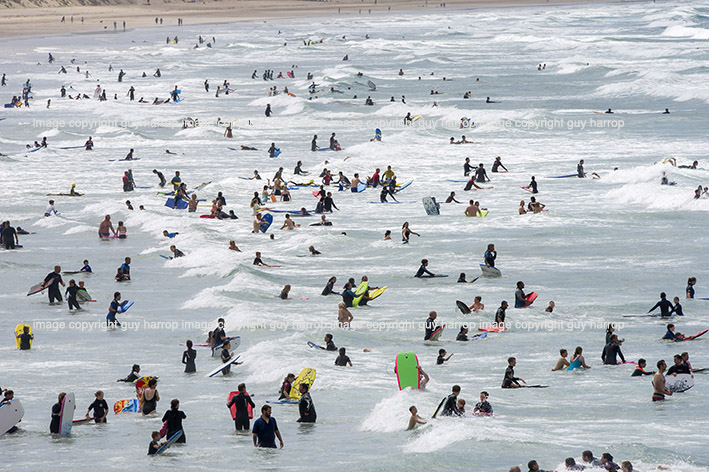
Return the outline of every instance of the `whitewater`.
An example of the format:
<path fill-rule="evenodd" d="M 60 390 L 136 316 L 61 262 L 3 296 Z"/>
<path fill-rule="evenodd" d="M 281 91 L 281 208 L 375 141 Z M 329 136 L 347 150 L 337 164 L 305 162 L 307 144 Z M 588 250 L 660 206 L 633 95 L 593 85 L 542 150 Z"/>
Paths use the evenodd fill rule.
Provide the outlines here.
<path fill-rule="evenodd" d="M 652 371 L 657 361 L 687 350 L 694 368 L 709 367 L 708 337 L 681 344 L 662 342 L 666 320 L 622 317 L 652 308 L 662 290 L 680 298 L 686 317 L 671 320 L 688 336 L 709 327 L 707 301 L 685 299 L 686 279 L 697 276 L 697 297 L 707 297 L 707 199 L 693 199 L 696 186 L 709 186 L 706 131 L 709 120 L 709 7 L 698 1 L 460 10 L 276 20 L 8 39 L 1 45 L 0 72 L 8 75 L 8 86 L 0 88 L 0 102 L 9 103 L 28 79 L 33 85 L 31 107 L 0 110 L 0 218 L 33 233 L 20 236 L 21 250 L 0 250 L 0 387 L 12 389 L 27 410 L 17 433 L 0 437 L 3 466 L 15 470 L 124 470 L 128 467 L 251 470 L 301 470 L 315 467 L 354 470 L 507 470 L 535 458 L 543 469 L 562 469 L 564 458 L 606 452 L 644 472 L 663 465 L 680 472 L 709 471 L 706 373 L 695 374 L 695 388 L 653 405 L 650 378 L 631 378 L 633 365 L 606 367 L 600 361 L 607 323 L 616 323 L 626 360 L 646 359 Z M 379 189 L 353 193 L 330 186 L 336 206 L 330 227 L 310 227 L 320 216 L 294 218 L 301 228 L 280 231 L 285 214 L 277 212 L 267 234 L 253 234 L 250 200 L 282 166 L 287 180 L 317 182 L 323 168 L 363 177 L 391 165 L 400 183 L 414 182 L 395 196 L 402 204 L 379 205 Z M 319 422 L 301 426 L 296 405 L 272 405 L 286 446 L 280 451 L 254 449 L 250 435 L 238 434 L 225 405 L 229 393 L 244 381 L 258 408 L 275 398 L 284 377 L 308 367 L 318 370 L 312 393 Z M 49 434 L 50 410 L 60 392 L 75 392 L 79 418 L 101 389 L 109 403 L 135 397 L 133 386 L 117 382 L 137 363 L 145 375 L 159 376 L 159 417 L 109 413 L 107 425 L 76 425 L 68 438 Z M 244 362 L 225 377 L 203 378 L 220 361 L 198 346 L 197 375 L 185 374 L 180 360 L 187 338 L 201 344 L 222 316 L 228 334 L 242 337 L 236 352 Z M 65 304 L 49 306 L 45 294 L 25 296 L 57 263 L 65 270 L 78 270 L 87 258 L 95 274 L 63 277 L 83 281 L 96 302 L 73 314 Z M 166 207 L 153 168 L 170 179 L 178 170 L 189 188 L 209 183 L 195 193 L 208 205 L 221 191 L 239 220 L 200 219 L 210 209 L 201 205 L 195 214 Z M 330 277 L 337 276 L 336 287 L 365 275 L 373 286 L 389 286 L 381 297 L 353 311 L 352 330 L 336 327 L 338 296 L 319 295 Z M 509 331 L 468 343 L 454 342 L 459 326 L 490 324 L 502 299 L 512 303 L 517 280 L 540 296 L 529 309 L 508 309 Z M 172 398 L 181 400 L 187 444 L 150 459 L 145 450 Z M 494 417 L 429 418 L 454 383 L 460 385 L 470 411 L 484 389 L 495 411 Z M 398 352 L 413 351 L 432 380 L 424 391 L 398 390 L 393 363 Z M 441 215 L 427 216 L 420 200 L 430 195 L 443 202 L 453 190 L 461 203 L 473 199 L 490 212 L 486 218 L 465 218 L 465 204 L 441 204 Z M 495 243 L 502 277 L 457 285 L 460 272 L 473 280 L 489 243 Z M 582 345 L 590 371 L 550 372 L 562 347 L 570 352 Z M 486 167 L 492 189 L 464 192 L 464 158 Z M 115 290 L 136 304 L 119 318 L 123 329 L 105 330 L 105 315 Z M 291 189 L 293 201 L 268 204 L 276 210 L 315 209 L 314 187 Z M 346 350 L 353 367 L 334 367 L 335 354 L 308 348 L 308 340 L 320 344 L 327 332 Z M 500 386 L 509 355 L 517 357 L 516 375 L 545 389 L 502 390 Z M 536 177 L 544 213 L 519 215 L 517 210 L 532 176 Z M 97 238 L 98 223 L 108 214 L 128 227 L 126 240 Z M 34 325 L 34 349 L 17 351 L 11 335 L 18 323 Z M 423 324 L 432 309 L 446 327 L 440 342 L 423 342 Z M 454 302 L 480 295 L 486 308 L 478 314 L 461 315 Z M 342 152 L 310 152 L 313 134 L 324 148 L 335 132 Z M 429 423 L 413 432 L 404 430 L 413 404 Z M 425 280 L 412 278 L 424 257 L 433 271 L 450 277 Z M 573 173 L 580 160 L 601 178 L 548 178 Z M 131 281 L 118 284 L 113 277 L 126 256 L 131 258 Z M 406 220 L 421 236 L 402 246 L 399 229 Z M 123 193 L 120 177 L 130 168 L 139 189 Z M 176 86 L 183 101 L 152 106 L 154 98 L 166 99 Z M 83 198 L 51 197 L 45 194 L 67 192 L 74 183 Z M 49 148 L 27 154 L 26 146 L 47 137 Z M 435 363 L 440 348 L 455 355 L 442 367 Z M 489 172 L 497 155 L 510 172 Z M 662 162 L 672 156 L 680 166 L 700 161 L 696 171 Z M 256 251 L 275 268 L 252 266 Z M 166 261 L 172 243 L 187 256 Z M 91 99 L 60 99 L 62 85 L 72 97 L 81 92 Z M 59 148 L 82 145 L 91 135 L 95 150 Z M 292 301 L 277 298 L 284 285 L 290 283 Z M 43 217 L 50 197 L 60 215 Z M 234 138 L 228 140 L 219 121 L 232 123 Z M 98 84 L 106 90 L 106 102 L 92 98 Z M 423 117 L 408 127 L 402 121 L 408 112 Z M 277 159 L 267 157 L 272 142 L 283 151 Z M 214 94 L 226 79 L 234 92 Z M 292 176 L 299 160 L 308 177 Z M 463 136 L 479 144 L 449 145 Z M 120 161 L 132 147 L 138 161 Z M 459 128 L 462 117 L 476 123 L 474 128 Z M 264 69 L 274 70 L 274 81 L 261 79 Z M 553 314 L 543 311 L 551 299 L 557 304 Z M 663 173 L 677 185 L 660 186 Z M 312 244 L 322 255 L 304 257 Z M 258 169 L 264 181 L 247 180 Z M 383 141 L 370 141 L 379 127 Z M 227 250 L 232 239 L 242 252 Z M 135 86 L 135 102 L 126 95 Z M 163 231 L 180 233 L 170 240 Z"/>

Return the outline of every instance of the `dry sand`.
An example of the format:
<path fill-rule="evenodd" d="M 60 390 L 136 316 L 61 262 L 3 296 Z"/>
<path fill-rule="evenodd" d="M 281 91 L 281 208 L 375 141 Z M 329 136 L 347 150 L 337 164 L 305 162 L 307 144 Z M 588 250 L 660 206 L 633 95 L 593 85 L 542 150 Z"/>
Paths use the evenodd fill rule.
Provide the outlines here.
<path fill-rule="evenodd" d="M 122 32 L 124 20 L 128 29 L 140 27 L 164 28 L 166 34 L 178 34 L 177 19 L 181 17 L 184 25 L 295 17 L 341 15 L 360 16 L 387 14 L 390 8 L 392 12 L 416 11 L 427 12 L 442 10 L 441 2 L 420 0 L 368 0 L 364 1 L 340 0 L 326 2 L 303 0 L 230 0 L 193 2 L 165 2 L 161 0 L 152 0 L 149 6 L 145 0 L 126 0 L 0 0 L 0 37 L 39 36 L 69 33 L 80 33 L 102 31 L 114 33 L 114 20 L 117 24 L 116 32 Z M 568 4 L 575 3 L 602 3 L 598 0 L 447 0 L 444 9 Z M 156 25 L 155 17 L 164 19 L 162 25 Z M 93 5 L 81 5 L 88 1 Z M 60 21 L 65 16 L 65 23 Z"/>

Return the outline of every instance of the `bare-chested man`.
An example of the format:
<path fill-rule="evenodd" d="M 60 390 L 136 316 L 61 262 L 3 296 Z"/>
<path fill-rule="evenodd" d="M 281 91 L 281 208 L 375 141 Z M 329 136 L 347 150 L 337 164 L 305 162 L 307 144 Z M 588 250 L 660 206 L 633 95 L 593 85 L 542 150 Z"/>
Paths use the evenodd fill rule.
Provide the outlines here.
<path fill-rule="evenodd" d="M 655 374 L 653 378 L 653 385 L 654 389 L 652 397 L 653 402 L 665 400 L 665 395 L 672 395 L 672 391 L 668 390 L 665 385 L 665 378 L 664 373 L 666 369 L 666 364 L 664 360 L 661 360 L 657 362 L 658 371 Z"/>
<path fill-rule="evenodd" d="M 99 237 L 102 238 L 106 238 L 110 237 L 109 229 L 115 237 L 116 233 L 112 225 L 110 215 L 106 215 L 104 219 L 100 224 L 98 229 Z"/>

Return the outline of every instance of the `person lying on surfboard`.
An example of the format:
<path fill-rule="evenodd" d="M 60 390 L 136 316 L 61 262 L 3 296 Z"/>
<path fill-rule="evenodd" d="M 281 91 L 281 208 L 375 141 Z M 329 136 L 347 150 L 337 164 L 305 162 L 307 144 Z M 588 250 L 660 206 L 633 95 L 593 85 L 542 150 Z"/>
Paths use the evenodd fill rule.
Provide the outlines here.
<path fill-rule="evenodd" d="M 427 269 L 428 264 L 428 260 L 426 259 L 422 259 L 421 261 L 421 265 L 416 273 L 414 277 L 421 278 L 436 277 L 436 274 L 435 274 L 431 272 Z"/>

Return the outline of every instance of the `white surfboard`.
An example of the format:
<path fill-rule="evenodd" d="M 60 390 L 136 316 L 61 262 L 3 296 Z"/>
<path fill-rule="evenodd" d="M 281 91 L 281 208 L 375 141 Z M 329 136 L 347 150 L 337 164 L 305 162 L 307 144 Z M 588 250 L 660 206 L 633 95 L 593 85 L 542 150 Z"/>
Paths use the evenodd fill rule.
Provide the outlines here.
<path fill-rule="evenodd" d="M 24 414 L 24 409 L 19 399 L 16 399 L 0 407 L 0 436 L 6 433 L 20 421 Z"/>
<path fill-rule="evenodd" d="M 227 339 L 231 345 L 231 349 L 235 350 L 239 347 L 240 343 L 240 336 L 227 337 Z M 223 348 L 224 342 L 222 342 L 212 347 L 212 358 L 220 355 Z"/>
<path fill-rule="evenodd" d="M 237 355 L 237 356 L 227 362 L 222 364 L 218 367 L 206 375 L 207 378 L 212 377 L 223 371 L 225 368 L 233 364 L 238 360 L 240 356 Z"/>
<path fill-rule="evenodd" d="M 74 413 L 75 409 L 75 394 L 70 392 L 65 395 L 62 405 L 62 409 L 60 415 L 60 434 L 70 434 L 72 429 Z"/>
<path fill-rule="evenodd" d="M 480 268 L 482 272 L 483 276 L 492 277 L 499 277 L 502 275 L 500 270 L 494 267 L 488 267 L 488 266 L 484 264 L 480 264 Z"/>
<path fill-rule="evenodd" d="M 666 388 L 674 393 L 684 392 L 690 389 L 694 386 L 694 378 L 689 374 L 677 374 L 677 376 L 669 375 L 665 377 L 665 384 Z"/>

